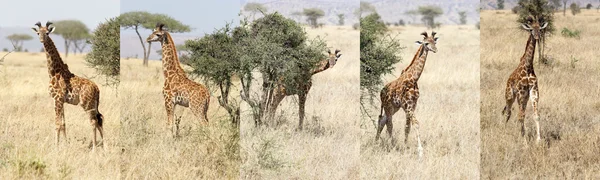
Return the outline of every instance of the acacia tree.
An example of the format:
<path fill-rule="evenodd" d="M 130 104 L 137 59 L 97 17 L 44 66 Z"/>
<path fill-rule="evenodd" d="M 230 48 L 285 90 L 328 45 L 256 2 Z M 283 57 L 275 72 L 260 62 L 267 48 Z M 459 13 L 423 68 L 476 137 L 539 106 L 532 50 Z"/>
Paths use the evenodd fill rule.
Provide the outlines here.
<path fill-rule="evenodd" d="M 234 124 L 239 123 L 239 104 L 242 102 L 229 96 L 233 82 L 232 77 L 237 76 L 240 80 L 240 96 L 242 100 L 250 105 L 253 117 L 256 125 L 261 124 L 263 116 L 266 112 L 266 105 L 273 97 L 273 92 L 277 82 L 281 79 L 290 92 L 299 91 L 294 85 L 309 80 L 311 76 L 309 70 L 315 68 L 317 60 L 324 59 L 325 45 L 322 41 L 314 40 L 309 40 L 307 35 L 299 24 L 292 20 L 288 19 L 277 13 L 272 13 L 259 18 L 250 25 L 244 19 L 240 26 L 232 29 L 228 26 L 218 30 L 199 39 L 186 41 L 185 45 L 190 50 L 190 65 L 193 69 L 192 74 L 202 76 L 217 86 L 222 94 L 218 97 L 220 105 L 228 111 Z M 254 92 L 251 87 L 256 78 L 255 73 L 261 73 L 262 88 L 260 92 Z"/>
<path fill-rule="evenodd" d="M 169 30 L 169 32 L 174 33 L 190 32 L 191 30 L 190 26 L 183 24 L 179 21 L 174 19 L 167 15 L 161 14 L 154 14 L 143 11 L 133 11 L 124 13 L 119 16 L 120 22 L 121 27 L 125 29 L 133 29 L 137 34 L 143 49 L 143 65 L 148 67 L 148 59 L 151 52 L 151 43 L 148 43 L 148 48 L 145 47 L 144 40 L 139 32 L 142 29 L 152 30 L 156 27 L 156 23 L 163 23 Z"/>
<path fill-rule="evenodd" d="M 307 21 L 309 25 L 310 25 L 314 28 L 316 28 L 319 26 L 318 19 L 324 16 L 325 14 L 323 10 L 316 8 L 307 8 L 303 10 L 303 14 L 307 17 Z"/>
<path fill-rule="evenodd" d="M 236 125 L 239 125 L 240 115 L 240 102 L 230 97 L 231 88 L 233 84 L 233 80 L 232 79 L 238 70 L 239 69 L 238 48 L 234 42 L 229 24 L 228 24 L 223 28 L 218 30 L 199 39 L 193 40 L 187 40 L 185 43 L 185 47 L 191 52 L 189 61 L 189 65 L 194 68 L 192 74 L 205 78 L 208 82 L 213 83 L 219 88 L 220 94 L 217 98 L 220 105 L 222 107 L 228 112 L 231 122 Z"/>
<path fill-rule="evenodd" d="M 56 28 L 55 33 L 63 37 L 65 45 L 65 57 L 68 57 L 69 47 L 70 49 L 71 45 L 76 46 L 73 52 L 76 52 L 82 43 L 84 43 L 90 37 L 89 32 L 89 28 L 82 22 L 78 20 L 60 20 L 62 21 L 57 21 L 53 23 Z"/>
<path fill-rule="evenodd" d="M 337 15 L 338 19 L 338 24 L 339 26 L 343 26 L 345 23 L 345 19 L 344 14 L 339 14 Z"/>
<path fill-rule="evenodd" d="M 379 91 L 380 91 L 383 84 L 383 76 L 392 73 L 394 69 L 394 65 L 402 60 L 398 53 L 401 52 L 402 49 L 398 41 L 385 35 L 387 34 L 387 28 L 377 13 L 374 13 L 360 19 L 360 24 L 361 28 L 360 35 L 360 82 L 361 96 L 360 100 L 361 104 L 361 109 L 363 117 L 370 117 L 366 105 L 370 104 L 370 105 L 374 106 L 374 99 Z"/>
<path fill-rule="evenodd" d="M 461 11 L 459 12 L 458 13 L 458 14 L 460 18 L 459 21 L 460 19 L 460 24 L 463 25 L 467 23 L 466 16 L 466 11 Z"/>
<path fill-rule="evenodd" d="M 571 11 L 573 15 L 579 14 L 581 12 L 581 8 L 575 3 L 571 3 L 570 8 Z"/>
<path fill-rule="evenodd" d="M 97 73 L 106 77 L 106 84 L 117 86 L 120 81 L 119 77 L 120 71 L 120 24 L 118 18 L 110 18 L 106 22 L 99 24 L 92 34 L 88 43 L 91 44 L 91 51 L 85 56 L 85 60 L 88 66 L 96 70 Z"/>
<path fill-rule="evenodd" d="M 14 48 L 15 51 L 19 52 L 23 50 L 22 46 L 24 41 L 28 41 L 33 39 L 33 37 L 27 34 L 13 34 L 6 37 L 6 39 L 7 39 L 13 44 Z"/>
<path fill-rule="evenodd" d="M 563 4 L 563 16 L 566 16 L 566 12 L 568 0 L 562 0 Z"/>
<path fill-rule="evenodd" d="M 438 6 L 429 5 L 427 6 L 419 6 L 417 10 L 422 17 L 422 20 L 425 25 L 430 28 L 434 28 L 438 25 L 435 22 L 435 18 L 443 14 L 443 10 Z"/>
<path fill-rule="evenodd" d="M 502 0 L 497 0 L 497 9 L 499 10 L 503 10 L 504 8 L 504 2 L 506 1 Z"/>
<path fill-rule="evenodd" d="M 539 57 L 538 61 L 544 64 L 548 63 L 544 55 L 545 51 L 546 43 L 545 45 L 546 40 L 550 35 L 554 33 L 555 29 L 554 22 L 554 16 L 553 9 L 550 5 L 547 0 L 522 0 L 517 4 L 521 7 L 519 11 L 517 22 L 519 26 L 524 23 L 526 23 L 529 16 L 533 16 L 535 19 L 542 20 L 548 23 L 547 27 L 540 31 L 541 35 L 538 41 L 539 46 L 537 47 L 538 51 Z"/>
<path fill-rule="evenodd" d="M 259 13 L 266 13 L 267 11 L 267 9 L 263 4 L 254 2 L 248 2 L 244 7 L 244 11 L 250 12 L 253 20 L 254 18 L 255 20 L 255 15 Z"/>
<path fill-rule="evenodd" d="M 359 19 L 363 17 L 361 16 L 366 13 L 376 13 L 376 9 L 371 3 L 363 1 L 360 1 L 360 6 L 354 12 L 355 16 L 359 18 Z"/>

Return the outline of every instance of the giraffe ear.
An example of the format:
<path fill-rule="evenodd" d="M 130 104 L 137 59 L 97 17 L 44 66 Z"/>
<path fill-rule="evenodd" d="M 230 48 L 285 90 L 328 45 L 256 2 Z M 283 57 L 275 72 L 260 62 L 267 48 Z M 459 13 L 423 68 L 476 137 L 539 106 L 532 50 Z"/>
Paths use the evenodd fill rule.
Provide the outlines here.
<path fill-rule="evenodd" d="M 547 27 L 548 23 L 549 22 L 544 22 L 544 24 L 542 25 L 540 29 L 543 29 Z"/>
<path fill-rule="evenodd" d="M 525 30 L 532 30 L 532 28 L 527 24 L 523 23 L 522 26 Z"/>
<path fill-rule="evenodd" d="M 421 41 L 416 41 L 415 44 L 420 45 L 424 43 Z"/>
<path fill-rule="evenodd" d="M 38 33 L 38 30 L 34 27 L 30 28 L 32 29 L 34 33 Z"/>
<path fill-rule="evenodd" d="M 439 38 L 440 37 L 435 37 L 434 40 L 437 44 L 437 41 Z"/>
<path fill-rule="evenodd" d="M 51 28 L 50 26 L 48 33 L 46 34 L 49 34 L 53 32 L 55 31 L 53 30 L 57 29 L 53 26 Z"/>
<path fill-rule="evenodd" d="M 338 58 L 343 54 L 337 54 L 336 57 Z"/>

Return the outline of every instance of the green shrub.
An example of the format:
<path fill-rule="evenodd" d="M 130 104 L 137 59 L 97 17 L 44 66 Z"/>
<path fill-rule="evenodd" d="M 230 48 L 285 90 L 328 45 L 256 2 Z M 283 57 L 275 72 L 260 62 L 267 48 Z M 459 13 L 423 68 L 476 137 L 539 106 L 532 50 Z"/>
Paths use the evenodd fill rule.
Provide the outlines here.
<path fill-rule="evenodd" d="M 88 42 L 91 44 L 91 52 L 86 55 L 85 60 L 88 66 L 96 70 L 97 73 L 106 77 L 106 85 L 117 85 L 120 81 L 119 77 L 120 71 L 120 26 L 118 18 L 110 18 L 107 22 L 99 24 Z"/>
<path fill-rule="evenodd" d="M 580 33 L 582 33 L 578 30 L 571 30 L 566 27 L 561 30 L 561 35 L 565 37 L 574 38 L 580 38 Z"/>

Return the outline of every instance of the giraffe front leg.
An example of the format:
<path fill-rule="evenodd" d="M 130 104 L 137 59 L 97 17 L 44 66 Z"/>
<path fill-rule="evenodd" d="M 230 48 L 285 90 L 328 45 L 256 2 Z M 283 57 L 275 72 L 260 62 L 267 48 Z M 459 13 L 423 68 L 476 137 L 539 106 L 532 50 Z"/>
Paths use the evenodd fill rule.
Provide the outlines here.
<path fill-rule="evenodd" d="M 173 128 L 173 124 L 175 113 L 175 104 L 171 101 L 168 98 L 165 103 L 165 106 L 167 114 L 167 128 L 171 133 L 172 137 L 176 137 L 176 133 Z"/>
<path fill-rule="evenodd" d="M 59 144 L 60 140 L 60 136 L 61 130 L 66 140 L 65 124 L 64 115 L 64 110 L 63 105 L 65 104 L 61 101 L 57 100 L 55 100 L 55 114 L 56 136 L 55 140 L 57 147 Z"/>
<path fill-rule="evenodd" d="M 532 106 L 534 111 L 534 120 L 536 124 L 536 136 L 537 134 L 536 143 L 538 143 L 538 145 L 541 139 L 540 134 L 540 127 L 539 120 L 540 118 L 538 109 L 539 95 L 537 87 L 537 85 L 536 84 L 532 90 L 531 89 L 530 95 L 531 93 L 530 97 L 532 102 Z"/>
<path fill-rule="evenodd" d="M 420 138 L 419 125 L 419 124 L 414 114 L 414 110 L 412 110 L 407 113 L 407 116 L 411 117 L 410 118 L 410 120 L 412 124 L 415 128 L 416 138 L 418 144 L 417 148 L 418 156 L 421 157 L 423 156 L 423 149 Z"/>
<path fill-rule="evenodd" d="M 305 115 L 305 107 L 306 97 L 306 93 L 300 93 L 298 94 L 299 98 L 299 121 L 298 130 L 302 130 L 303 126 L 303 122 Z"/>

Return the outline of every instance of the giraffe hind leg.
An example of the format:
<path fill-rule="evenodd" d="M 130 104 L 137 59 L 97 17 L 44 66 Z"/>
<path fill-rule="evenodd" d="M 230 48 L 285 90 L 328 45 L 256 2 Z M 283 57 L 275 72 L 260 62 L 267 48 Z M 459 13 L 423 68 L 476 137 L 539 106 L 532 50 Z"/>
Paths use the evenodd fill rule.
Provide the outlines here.
<path fill-rule="evenodd" d="M 518 120 L 521 125 L 521 136 L 524 140 L 524 144 L 527 144 L 527 140 L 525 136 L 526 135 L 526 131 L 525 118 L 526 107 L 528 102 L 528 92 L 520 92 L 518 98 L 517 98 L 519 106 L 519 109 Z"/>
<path fill-rule="evenodd" d="M 515 93 L 510 87 L 506 89 L 505 100 L 506 98 L 506 105 L 503 110 L 502 113 L 505 117 L 505 122 L 506 124 L 509 120 L 511 116 L 512 110 L 512 106 L 514 102 L 515 98 Z"/>

